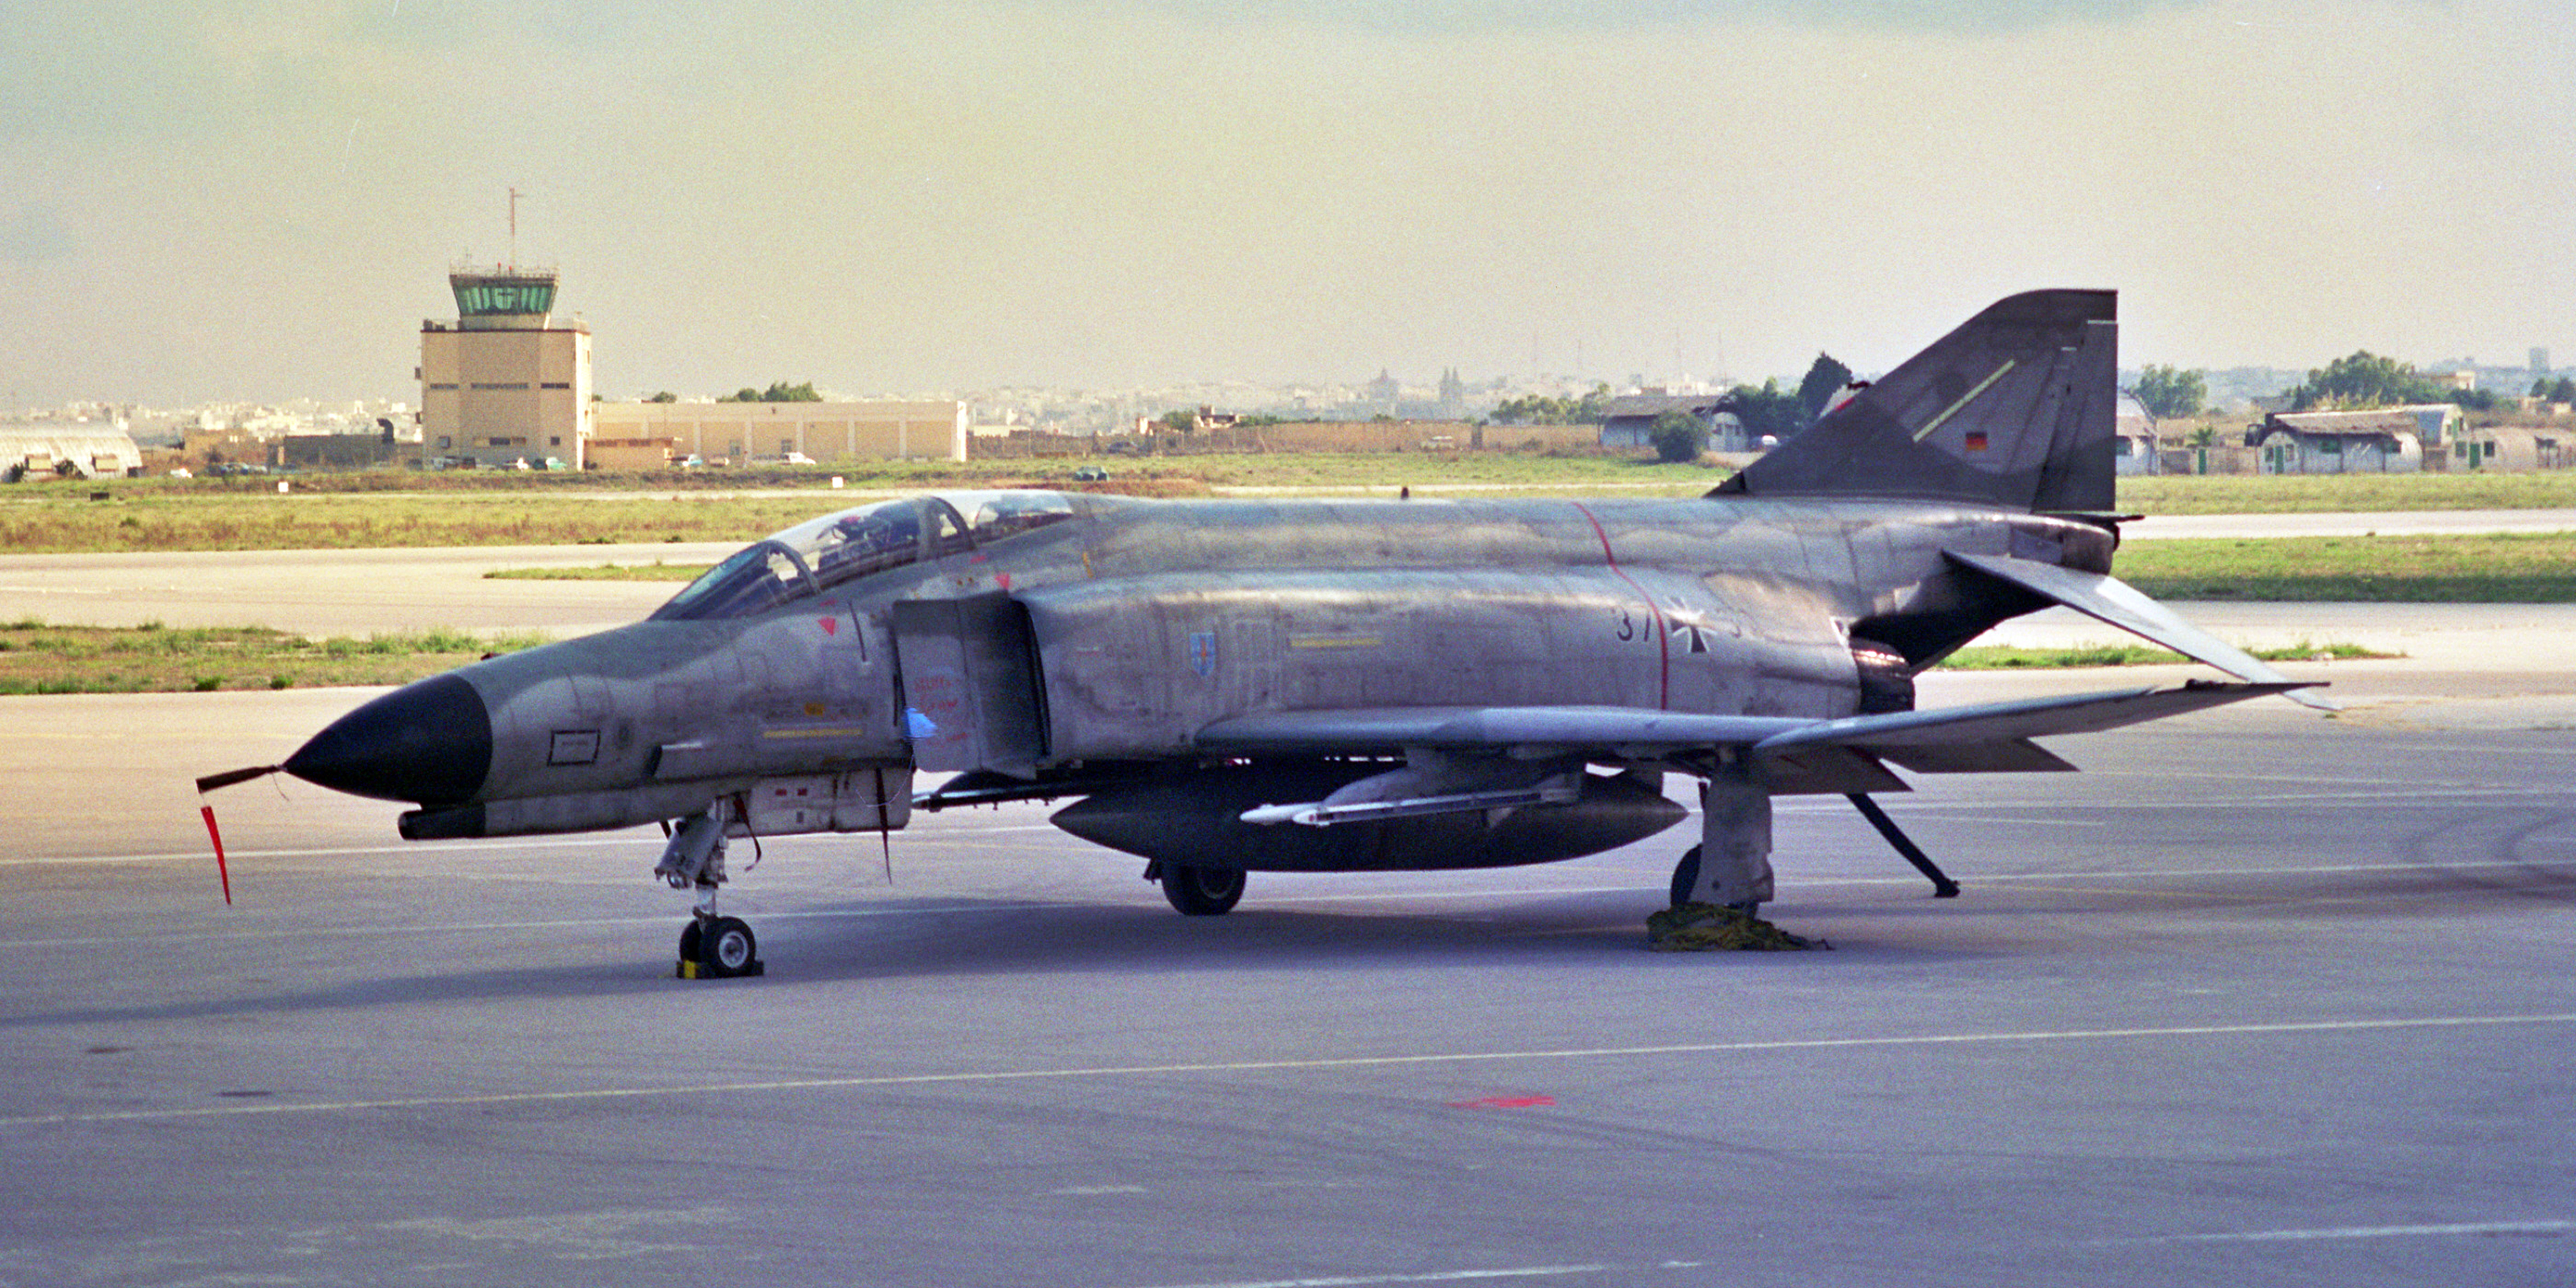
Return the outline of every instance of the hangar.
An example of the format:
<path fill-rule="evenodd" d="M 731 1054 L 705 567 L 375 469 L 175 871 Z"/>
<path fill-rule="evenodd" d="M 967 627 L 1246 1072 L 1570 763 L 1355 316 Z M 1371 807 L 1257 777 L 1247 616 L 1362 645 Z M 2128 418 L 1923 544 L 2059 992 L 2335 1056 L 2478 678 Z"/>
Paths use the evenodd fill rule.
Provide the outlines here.
<path fill-rule="evenodd" d="M 113 477 L 139 474 L 143 463 L 140 449 L 128 433 L 114 424 L 91 422 L 32 423 L 0 426 L 0 481 L 12 482 L 49 475 L 83 478 Z"/>

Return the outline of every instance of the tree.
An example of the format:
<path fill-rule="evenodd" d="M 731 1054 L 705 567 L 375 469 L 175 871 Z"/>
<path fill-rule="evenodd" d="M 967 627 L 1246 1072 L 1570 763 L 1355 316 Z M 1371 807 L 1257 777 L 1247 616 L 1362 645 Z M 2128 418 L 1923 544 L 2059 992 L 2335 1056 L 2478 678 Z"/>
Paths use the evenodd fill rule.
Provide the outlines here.
<path fill-rule="evenodd" d="M 1797 396 L 1804 414 L 1801 430 L 1823 416 L 1836 396 L 1852 382 L 1853 374 L 1850 368 L 1820 351 L 1801 382 Z"/>
<path fill-rule="evenodd" d="M 2325 368 L 2311 370 L 2306 381 L 2291 391 L 2294 411 L 2325 409 L 2362 410 L 2389 406 L 2452 400 L 2450 391 L 2423 377 L 2413 366 L 2363 350 L 2329 363 Z"/>
<path fill-rule="evenodd" d="M 644 401 L 651 403 L 669 404 L 678 402 L 677 395 L 669 391 L 659 391 Z"/>
<path fill-rule="evenodd" d="M 1597 424 L 1605 419 L 1610 393 L 1607 384 L 1597 384 L 1593 390 L 1578 399 L 1531 395 L 1503 402 L 1491 414 L 1491 422 L 1504 425 L 1525 424 Z"/>
<path fill-rule="evenodd" d="M 2159 420 L 2183 418 L 2197 414 L 2206 403 L 2207 389 L 2203 371 L 2181 371 L 2171 366 L 2147 366 L 2142 372 L 2133 393 L 2151 418 Z"/>
<path fill-rule="evenodd" d="M 1177 409 L 1167 412 L 1159 418 L 1158 422 L 1165 431 L 1185 435 L 1194 433 L 1198 419 L 1195 411 L 1186 409 Z"/>
<path fill-rule="evenodd" d="M 1807 423 L 1804 404 L 1793 394 L 1782 391 L 1776 378 L 1767 381 L 1763 387 L 1739 386 L 1720 400 L 1716 409 L 1733 413 L 1750 438 L 1757 444 L 1766 436 L 1776 441 L 1785 441 L 1799 433 Z"/>
<path fill-rule="evenodd" d="M 1659 461 L 1674 463 L 1696 460 L 1705 449 L 1708 441 L 1708 427 L 1699 417 L 1683 410 L 1662 412 L 1651 424 L 1648 431 L 1648 440 L 1655 447 Z"/>
<path fill-rule="evenodd" d="M 757 402 L 777 403 L 796 402 L 818 402 L 825 401 L 810 381 L 791 386 L 783 381 L 776 381 L 765 390 L 757 390 L 747 387 L 719 399 L 720 402 L 748 403 Z"/>

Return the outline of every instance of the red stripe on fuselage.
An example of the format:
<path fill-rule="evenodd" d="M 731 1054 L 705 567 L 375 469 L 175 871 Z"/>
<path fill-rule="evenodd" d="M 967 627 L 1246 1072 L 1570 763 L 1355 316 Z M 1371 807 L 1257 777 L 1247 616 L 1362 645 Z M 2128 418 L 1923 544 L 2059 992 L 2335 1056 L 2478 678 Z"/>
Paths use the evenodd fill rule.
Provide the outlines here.
<path fill-rule="evenodd" d="M 1645 605 L 1656 634 L 1660 668 L 1658 709 L 1669 709 L 1670 665 L 1669 632 L 1664 618 L 1651 595 L 1619 566 L 1605 529 L 1598 519 L 1586 506 L 1578 502 L 1573 505 L 1590 523 L 1601 543 L 1608 569 L 1637 593 Z"/>

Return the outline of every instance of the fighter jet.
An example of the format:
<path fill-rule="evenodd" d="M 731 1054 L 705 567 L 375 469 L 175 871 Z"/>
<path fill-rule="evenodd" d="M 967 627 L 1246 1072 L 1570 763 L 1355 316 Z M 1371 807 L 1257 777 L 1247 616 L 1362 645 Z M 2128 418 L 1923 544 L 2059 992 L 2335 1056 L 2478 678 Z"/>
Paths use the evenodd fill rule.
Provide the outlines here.
<path fill-rule="evenodd" d="M 1247 872 L 1466 869 L 1567 860 L 1643 840 L 1689 816 L 1664 790 L 1673 774 L 1698 784 L 1700 834 L 1676 862 L 1670 897 L 1754 910 L 1773 897 L 1771 800 L 1783 794 L 1845 794 L 1947 894 L 1957 890 L 1870 800 L 1917 774 L 2072 770 L 2033 739 L 2121 726 L 2270 694 L 2322 700 L 2113 578 L 2115 294 L 2050 289 L 1996 303 L 1696 500 L 1156 501 L 1035 490 L 913 496 L 830 513 L 745 546 L 637 624 L 476 663 L 377 697 L 322 730 L 281 765 L 209 776 L 209 789 L 277 769 L 336 790 L 407 804 L 399 834 L 418 841 L 666 826 L 657 875 L 696 900 L 681 941 L 682 971 L 722 977 L 761 969 L 751 928 L 717 912 L 728 844 L 750 837 L 901 830 L 913 811 L 1013 800 L 1071 800 L 1052 820 L 1076 837 L 1137 855 L 1180 913 L 1223 914 L 1243 896 Z M 2207 663 L 2236 679 L 1917 711 L 1913 677 L 1997 623 L 2050 605 L 2065 605 Z"/>

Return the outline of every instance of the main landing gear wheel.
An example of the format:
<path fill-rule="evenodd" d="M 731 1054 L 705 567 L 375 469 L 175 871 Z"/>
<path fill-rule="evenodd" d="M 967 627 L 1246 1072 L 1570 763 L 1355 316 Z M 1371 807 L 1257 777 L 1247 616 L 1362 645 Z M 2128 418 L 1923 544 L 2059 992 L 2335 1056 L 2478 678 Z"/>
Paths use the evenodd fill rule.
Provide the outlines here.
<path fill-rule="evenodd" d="M 1699 881 L 1702 853 L 1701 846 L 1694 845 L 1682 855 L 1672 875 L 1670 889 L 1670 906 L 1678 907 L 1688 902 Z"/>
<path fill-rule="evenodd" d="M 1239 869 L 1162 865 L 1159 880 L 1167 899 L 1175 909 L 1185 915 L 1211 916 L 1225 914 L 1238 903 L 1245 889 L 1246 873 Z"/>
<path fill-rule="evenodd" d="M 682 930 L 679 942 L 680 972 L 684 977 L 721 978 L 758 976 L 765 973 L 765 964 L 758 959 L 756 939 L 747 923 L 732 917 L 695 918 Z"/>

